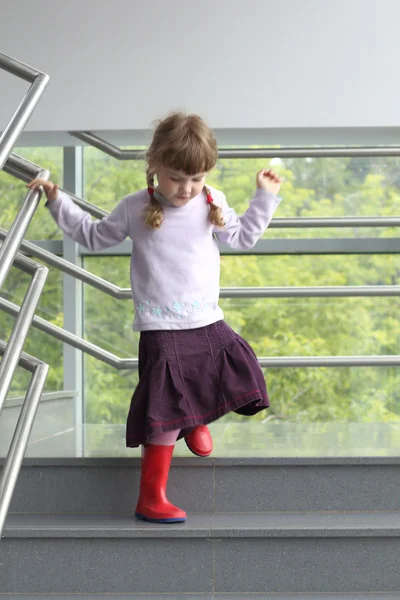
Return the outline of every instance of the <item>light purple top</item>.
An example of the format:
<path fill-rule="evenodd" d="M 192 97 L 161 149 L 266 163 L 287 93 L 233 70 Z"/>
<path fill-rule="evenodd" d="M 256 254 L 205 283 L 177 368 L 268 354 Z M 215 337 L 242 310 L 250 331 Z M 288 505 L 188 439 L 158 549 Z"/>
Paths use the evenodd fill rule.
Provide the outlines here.
<path fill-rule="evenodd" d="M 125 197 L 108 216 L 99 221 L 91 218 L 90 214 L 81 209 L 66 193 L 60 192 L 57 199 L 47 205 L 60 228 L 75 241 L 91 250 L 100 250 L 119 244 L 128 236 L 132 241 L 130 271 L 132 294 L 135 310 L 133 329 L 137 331 L 152 330 L 191 329 L 208 325 L 223 318 L 223 312 L 218 305 L 219 291 L 220 259 L 217 239 L 236 249 L 246 250 L 254 246 L 269 224 L 280 199 L 263 189 L 258 188 L 245 214 L 240 217 L 228 205 L 224 194 L 214 188 L 210 188 L 215 203 L 222 208 L 226 225 L 222 230 L 208 221 L 209 210 L 204 191 L 181 207 L 176 207 L 163 200 L 164 221 L 159 229 L 152 229 L 145 225 L 143 215 L 150 199 L 146 189 Z"/>

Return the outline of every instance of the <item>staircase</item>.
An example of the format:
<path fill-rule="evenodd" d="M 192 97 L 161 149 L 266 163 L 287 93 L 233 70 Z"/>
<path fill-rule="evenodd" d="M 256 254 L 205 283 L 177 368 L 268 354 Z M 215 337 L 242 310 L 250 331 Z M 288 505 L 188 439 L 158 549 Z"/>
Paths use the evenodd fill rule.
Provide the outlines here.
<path fill-rule="evenodd" d="M 45 598 L 78 598 L 181 599 L 297 599 L 400 599 L 400 518 L 398 492 L 400 485 L 400 459 L 202 459 L 176 458 L 170 475 L 169 498 L 190 513 L 186 524 L 163 526 L 143 523 L 132 518 L 139 482 L 139 459 L 26 459 L 22 468 L 1 544 L 0 598 L 36 598 L 35 593 Z"/>
<path fill-rule="evenodd" d="M 136 458 L 23 458 L 48 367 L 22 352 L 23 342 L 18 334 L 18 348 L 0 343 L 0 352 L 29 370 L 42 369 L 42 378 L 25 399 L 16 399 L 5 406 L 0 454 L 4 454 L 10 444 L 4 439 L 17 406 L 23 416 L 6 460 L 0 459 L 4 484 L 0 491 L 0 511 L 4 518 L 11 503 L 0 545 L 0 600 L 56 599 L 183 600 L 307 600 L 400 600 L 400 458 L 217 458 L 213 459 L 175 458 L 171 472 L 168 498 L 188 512 L 188 523 L 163 526 L 136 521 L 133 516 L 139 485 L 140 461 Z M 13 122 L 0 139 L 0 168 L 23 180 L 50 173 L 9 153 L 49 80 L 45 75 L 0 53 L 0 66 L 33 83 Z M 26 200 L 24 221 L 14 228 L 11 251 L 6 232 L 0 230 L 3 252 L 7 259 L 2 280 L 13 263 L 34 274 L 38 265 L 16 252 L 20 249 L 118 299 L 130 296 L 130 290 L 117 287 L 21 240 L 39 200 L 38 193 Z M 400 295 L 398 286 L 360 286 L 352 288 L 224 288 L 222 297 L 306 297 Z M 27 300 L 23 334 L 32 325 L 118 369 L 136 369 L 137 359 L 122 359 L 35 316 L 33 303 Z M 400 356 L 361 357 L 299 357 L 259 358 L 262 366 L 277 367 L 400 365 Z M 400 218 L 279 219 L 272 225 L 281 227 L 364 226 L 399 226 Z M 77 133 L 73 135 L 111 154 L 117 151 L 100 140 Z M 9 386 L 9 375 L 3 358 L 4 383 L 0 376 L 0 410 Z M 106 213 L 74 197 L 75 201 L 100 218 Z M 1 298 L 0 308 L 17 316 L 19 309 Z M 119 151 L 119 158 L 129 158 L 128 151 Z M 72 421 L 64 432 L 71 434 Z"/>

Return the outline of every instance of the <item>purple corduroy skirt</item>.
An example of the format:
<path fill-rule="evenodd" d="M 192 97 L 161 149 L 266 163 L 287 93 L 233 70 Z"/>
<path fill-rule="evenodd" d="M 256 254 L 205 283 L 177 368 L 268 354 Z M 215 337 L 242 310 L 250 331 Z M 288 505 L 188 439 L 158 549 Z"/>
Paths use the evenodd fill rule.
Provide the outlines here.
<path fill-rule="evenodd" d="M 177 429 L 181 429 L 178 439 L 187 435 L 195 426 L 207 424 L 232 411 L 242 415 L 251 416 L 268 407 L 269 403 L 265 380 L 255 354 L 249 344 L 221 320 L 205 327 L 188 330 L 168 330 L 146 331 L 141 333 L 139 347 L 139 382 L 133 394 L 127 420 L 126 443 L 127 447 L 135 447 L 146 443 L 149 436 Z"/>

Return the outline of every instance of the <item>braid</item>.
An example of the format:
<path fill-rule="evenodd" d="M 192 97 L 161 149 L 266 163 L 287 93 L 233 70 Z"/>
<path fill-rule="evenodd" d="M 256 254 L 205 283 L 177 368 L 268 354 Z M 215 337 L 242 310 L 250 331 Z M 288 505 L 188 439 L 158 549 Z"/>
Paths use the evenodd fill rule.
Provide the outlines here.
<path fill-rule="evenodd" d="M 148 168 L 146 173 L 147 177 L 147 182 L 150 199 L 149 204 L 144 214 L 145 219 L 145 223 L 152 228 L 160 228 L 163 221 L 163 211 L 162 207 L 159 202 L 155 199 L 154 194 L 154 173 Z"/>
<path fill-rule="evenodd" d="M 203 190 L 206 194 L 207 198 L 207 203 L 210 204 L 209 220 L 212 224 L 222 228 L 225 226 L 225 220 L 224 220 L 221 207 L 214 204 L 211 193 L 210 189 L 206 186 L 204 186 Z"/>

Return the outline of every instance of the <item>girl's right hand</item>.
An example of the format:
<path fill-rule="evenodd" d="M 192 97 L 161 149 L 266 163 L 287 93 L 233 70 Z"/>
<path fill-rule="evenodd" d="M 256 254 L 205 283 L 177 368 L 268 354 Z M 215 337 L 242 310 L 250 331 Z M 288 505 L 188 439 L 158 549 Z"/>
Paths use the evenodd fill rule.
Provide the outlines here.
<path fill-rule="evenodd" d="M 36 190 L 40 187 L 42 187 L 45 193 L 48 202 L 51 202 L 57 199 L 58 195 L 59 185 L 53 183 L 53 182 L 42 179 L 38 178 L 40 179 L 35 179 L 28 183 L 27 186 L 29 189 Z"/>

